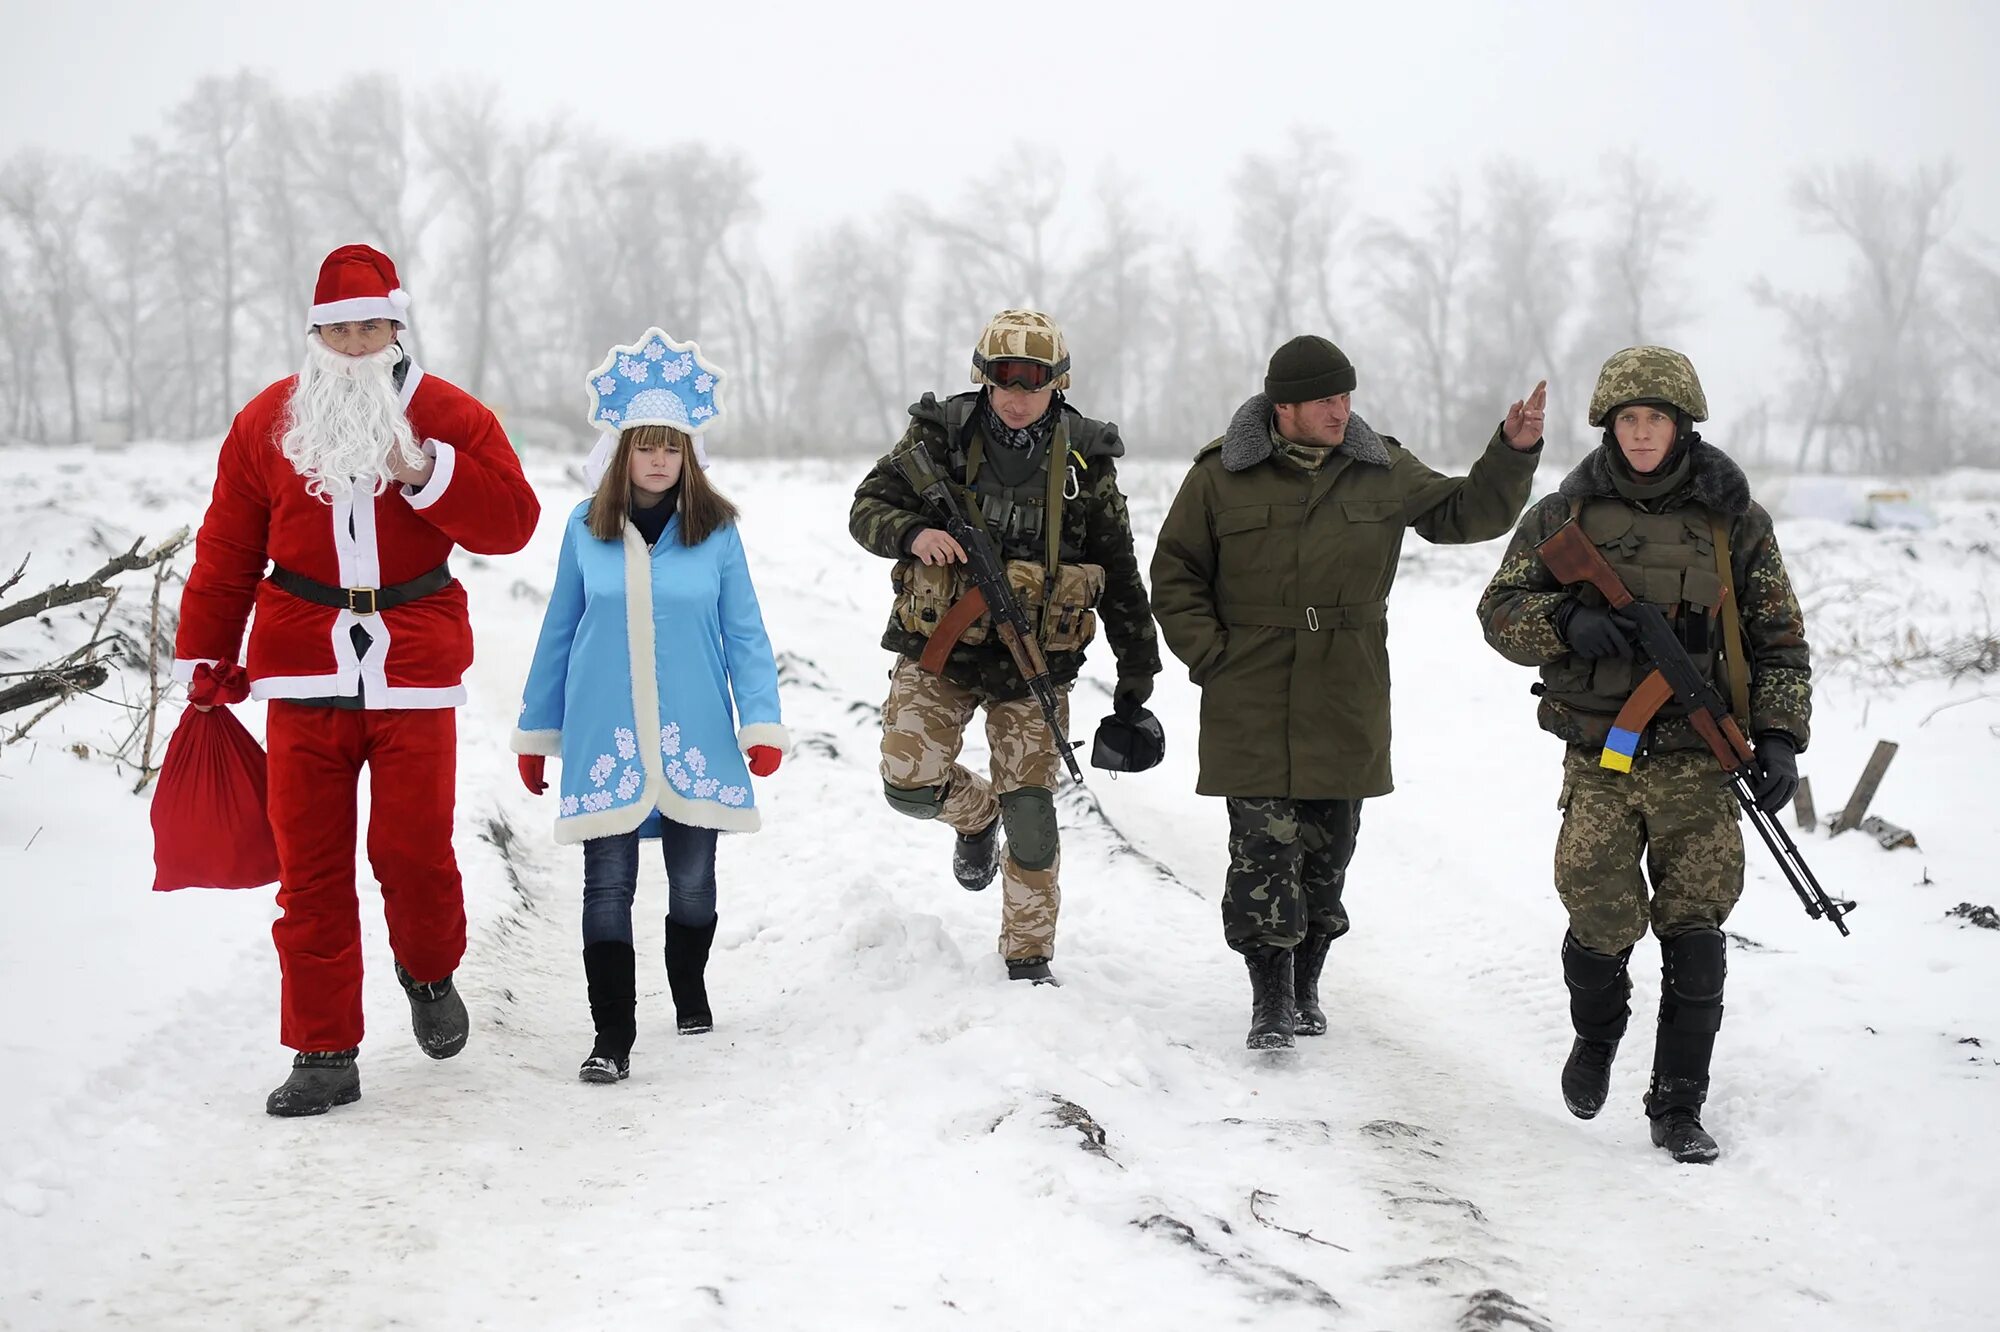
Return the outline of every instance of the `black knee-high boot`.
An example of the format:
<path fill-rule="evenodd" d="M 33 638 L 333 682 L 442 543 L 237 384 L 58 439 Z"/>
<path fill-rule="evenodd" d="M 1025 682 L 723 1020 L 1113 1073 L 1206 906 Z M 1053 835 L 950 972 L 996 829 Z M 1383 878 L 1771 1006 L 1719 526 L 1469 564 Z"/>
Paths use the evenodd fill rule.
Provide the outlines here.
<path fill-rule="evenodd" d="M 1627 970 L 1631 947 L 1616 954 L 1599 953 L 1582 945 L 1573 934 L 1565 933 L 1561 953 L 1564 976 L 1570 995 L 1570 1009 L 1576 1038 L 1562 1071 L 1561 1083 L 1564 1100 L 1571 1113 L 1582 1119 L 1592 1119 L 1601 1109 L 1607 1096 L 1611 1064 L 1628 1022 L 1631 984 Z"/>
<path fill-rule="evenodd" d="M 717 925 L 715 916 L 703 926 L 693 927 L 680 924 L 668 917 L 665 926 L 665 962 L 677 1016 L 677 1028 L 681 1034 L 698 1034 L 712 1030 L 714 1023 L 705 986 L 705 971 Z"/>
<path fill-rule="evenodd" d="M 584 964 L 595 1037 L 591 1052 L 578 1072 L 581 1081 L 606 1083 L 615 1082 L 629 1076 L 629 1057 L 636 1035 L 635 958 L 631 943 L 605 941 L 588 944 L 584 950 Z"/>
<path fill-rule="evenodd" d="M 1652 1083 L 1645 1102 L 1653 1141 L 1680 1161 L 1705 1163 L 1715 1160 L 1719 1148 L 1699 1120 L 1706 1097 L 1714 1043 L 1722 1018 L 1727 943 L 1720 929 L 1700 928 L 1662 940 L 1662 988 Z"/>

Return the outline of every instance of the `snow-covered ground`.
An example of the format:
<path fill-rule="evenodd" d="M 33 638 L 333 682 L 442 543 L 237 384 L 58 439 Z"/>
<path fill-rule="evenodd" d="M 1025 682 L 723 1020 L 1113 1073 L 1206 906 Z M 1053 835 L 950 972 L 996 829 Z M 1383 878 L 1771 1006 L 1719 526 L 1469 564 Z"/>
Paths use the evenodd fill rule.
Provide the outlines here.
<path fill-rule="evenodd" d="M 0 757 L 0 1328 L 1644 1328 L 1987 1328 L 1999 1323 L 1985 1266 L 1999 1247 L 2000 935 L 1946 915 L 1958 903 L 1993 904 L 2000 713 L 1991 676 L 1946 680 L 1920 648 L 1981 631 L 2000 576 L 2000 490 L 1967 490 L 1926 533 L 1874 533 L 1815 519 L 1780 523 L 1816 642 L 1834 646 L 1805 771 L 1836 806 L 1879 737 L 1903 745 L 1875 809 L 1918 833 L 1923 849 L 1885 852 L 1861 835 L 1801 837 L 1828 889 L 1860 900 L 1850 939 L 1808 918 L 1754 843 L 1707 1120 L 1725 1150 L 1713 1168 L 1678 1167 L 1648 1144 L 1641 1108 L 1658 974 L 1650 943 L 1635 958 L 1637 1019 L 1598 1121 L 1572 1120 L 1555 1087 L 1568 1036 L 1557 954 L 1563 918 L 1548 881 L 1560 747 L 1533 727 L 1529 677 L 1481 644 L 1471 608 L 1499 550 L 1411 547 L 1392 605 L 1399 791 L 1369 805 L 1348 894 L 1356 927 L 1328 962 L 1329 1035 L 1273 1059 L 1244 1051 L 1248 982 L 1219 937 L 1223 810 L 1192 795 L 1196 692 L 1173 670 L 1156 696 L 1171 751 L 1161 770 L 1066 793 L 1061 990 L 1010 985 L 994 949 L 998 900 L 953 886 L 944 833 L 900 819 L 879 800 L 874 711 L 885 689 L 886 566 L 851 545 L 843 521 L 858 465 L 724 461 L 715 476 L 739 500 L 801 752 L 765 787 L 766 832 L 723 842 L 714 1035 L 677 1039 L 658 955 L 665 886 L 655 865 L 641 884 L 641 1035 L 630 1083 L 603 1089 L 573 1079 L 590 1041 L 577 938 L 580 853 L 552 845 L 549 804 L 522 791 L 504 743 L 575 481 L 554 464 L 533 468 L 548 508 L 535 544 L 515 558 L 454 561 L 470 589 L 480 649 L 461 723 L 460 840 L 474 936 L 460 979 L 476 1021 L 464 1055 L 434 1064 L 414 1049 L 364 865 L 369 1018 L 361 1103 L 314 1121 L 268 1119 L 262 1097 L 282 1076 L 270 891 L 152 894 L 147 802 L 106 757 L 130 724 L 108 703 L 77 701 Z M 32 548 L 28 587 L 83 570 L 96 552 L 200 518 L 211 446 L 152 446 L 4 454 L 0 574 Z M 1164 461 L 1127 469 L 1144 551 L 1180 470 Z M 13 664 L 87 627 L 73 611 L 0 633 Z M 1109 652 L 1098 649 L 1075 708 L 1083 736 L 1108 704 Z"/>

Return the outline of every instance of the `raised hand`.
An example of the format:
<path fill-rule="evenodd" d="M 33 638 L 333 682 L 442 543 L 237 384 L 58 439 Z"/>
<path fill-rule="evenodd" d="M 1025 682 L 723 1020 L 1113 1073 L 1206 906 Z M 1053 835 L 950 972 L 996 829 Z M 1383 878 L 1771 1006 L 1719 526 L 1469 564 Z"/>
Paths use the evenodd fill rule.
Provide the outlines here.
<path fill-rule="evenodd" d="M 1517 400 L 1509 409 L 1503 427 L 1503 434 L 1511 448 L 1524 451 L 1534 447 L 1542 438 L 1545 412 L 1547 382 L 1543 380 L 1539 382 L 1525 400 Z"/>

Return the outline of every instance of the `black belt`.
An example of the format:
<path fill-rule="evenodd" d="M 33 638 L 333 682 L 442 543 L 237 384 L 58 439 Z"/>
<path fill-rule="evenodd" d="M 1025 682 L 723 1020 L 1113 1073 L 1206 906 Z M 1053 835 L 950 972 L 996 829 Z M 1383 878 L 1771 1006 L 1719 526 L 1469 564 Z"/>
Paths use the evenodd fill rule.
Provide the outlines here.
<path fill-rule="evenodd" d="M 350 611 L 358 615 L 372 615 L 441 591 L 453 581 L 447 564 L 441 564 L 433 570 L 400 584 L 381 588 L 365 587 L 343 588 L 325 584 L 274 564 L 268 580 L 293 596 L 317 604 Z"/>

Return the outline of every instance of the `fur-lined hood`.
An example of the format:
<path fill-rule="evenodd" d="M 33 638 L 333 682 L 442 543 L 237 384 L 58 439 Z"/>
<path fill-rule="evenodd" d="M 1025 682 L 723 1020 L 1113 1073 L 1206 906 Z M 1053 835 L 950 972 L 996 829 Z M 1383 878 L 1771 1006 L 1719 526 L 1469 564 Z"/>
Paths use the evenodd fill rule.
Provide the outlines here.
<path fill-rule="evenodd" d="M 1692 463 L 1690 478 L 1694 500 L 1713 511 L 1733 518 L 1749 512 L 1752 500 L 1748 478 L 1737 463 L 1718 448 L 1698 438 L 1689 445 Z M 1588 454 L 1563 481 L 1558 489 L 1565 498 L 1575 500 L 1604 498 L 1624 500 L 1614 483 L 1612 451 L 1616 446 L 1606 443 Z"/>
<path fill-rule="evenodd" d="M 1221 462 L 1228 472 L 1244 471 L 1269 458 L 1273 450 L 1270 437 L 1272 427 L 1273 405 L 1266 395 L 1260 393 L 1249 398 L 1235 413 L 1221 443 Z M 1391 463 L 1387 444 L 1359 415 L 1350 415 L 1341 451 L 1360 462 L 1386 467 Z"/>

